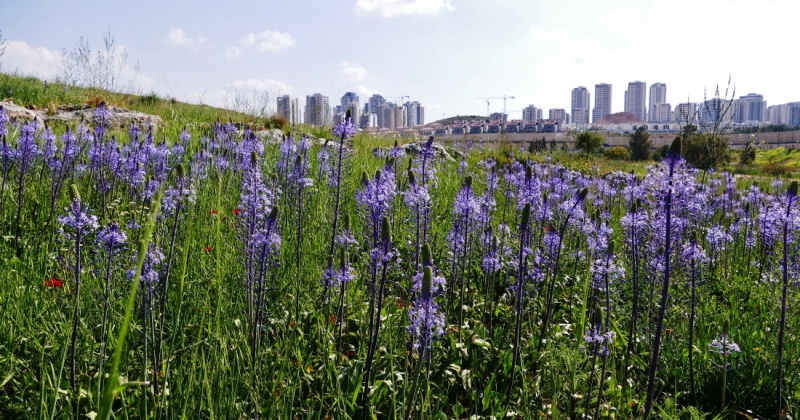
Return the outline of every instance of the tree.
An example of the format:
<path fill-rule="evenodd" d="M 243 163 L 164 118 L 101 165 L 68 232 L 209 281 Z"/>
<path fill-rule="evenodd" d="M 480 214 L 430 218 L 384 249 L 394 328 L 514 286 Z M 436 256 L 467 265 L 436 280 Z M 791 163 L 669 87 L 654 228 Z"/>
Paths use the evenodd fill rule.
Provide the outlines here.
<path fill-rule="evenodd" d="M 603 143 L 604 139 L 602 135 L 592 132 L 585 131 L 580 133 L 576 136 L 575 148 L 582 151 L 586 153 L 587 156 L 595 152 L 600 149 Z"/>
<path fill-rule="evenodd" d="M 678 136 L 682 140 L 683 150 L 683 155 L 690 164 L 699 169 L 706 171 L 728 163 L 730 162 L 729 150 L 729 146 L 726 138 L 720 135 L 715 135 L 712 133 L 698 133 L 682 139 L 682 134 Z"/>
<path fill-rule="evenodd" d="M 4 54 L 7 46 L 7 40 L 3 39 L 2 32 L 2 30 L 0 30 L 0 56 L 1 58 Z"/>
<path fill-rule="evenodd" d="M 650 151 L 652 147 L 652 142 L 649 138 L 649 132 L 646 131 L 645 126 L 639 126 L 633 134 L 630 135 L 629 143 L 629 147 L 631 154 L 631 158 L 636 161 L 647 160 L 650 156 Z"/>

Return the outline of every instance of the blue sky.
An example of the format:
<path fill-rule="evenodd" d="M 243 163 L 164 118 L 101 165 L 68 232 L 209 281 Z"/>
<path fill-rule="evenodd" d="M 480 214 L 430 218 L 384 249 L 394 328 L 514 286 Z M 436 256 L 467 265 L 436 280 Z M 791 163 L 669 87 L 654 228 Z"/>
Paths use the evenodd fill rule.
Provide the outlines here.
<path fill-rule="evenodd" d="M 570 89 L 583 85 L 593 93 L 595 83 L 613 84 L 613 112 L 622 111 L 628 81 L 666 82 L 668 102 L 701 101 L 705 90 L 710 98 L 717 83 L 724 87 L 730 75 L 738 97 L 752 92 L 764 95 L 769 105 L 800 101 L 800 58 L 796 53 L 796 20 L 800 6 L 797 0 L 677 0 L 656 2 L 639 0 L 570 0 L 545 2 L 530 0 L 411 0 L 179 1 L 1 0 L 0 30 L 8 45 L 0 63 L 0 71 L 22 73 L 52 80 L 59 75 L 60 51 L 74 49 L 82 36 L 94 50 L 102 47 L 104 34 L 111 31 L 119 48 L 127 50 L 127 67 L 121 72 L 125 87 L 184 100 L 233 107 L 237 98 L 254 103 L 269 95 L 272 110 L 275 95 L 286 94 L 302 98 L 318 91 L 337 103 L 345 91 L 357 91 L 363 104 L 371 93 L 380 93 L 389 100 L 404 94 L 426 106 L 426 122 L 453 115 L 486 114 L 486 102 L 475 98 L 511 95 L 506 108 L 514 118 L 530 103 L 544 109 L 570 107 Z M 502 111 L 503 100 L 491 100 L 491 112 Z"/>

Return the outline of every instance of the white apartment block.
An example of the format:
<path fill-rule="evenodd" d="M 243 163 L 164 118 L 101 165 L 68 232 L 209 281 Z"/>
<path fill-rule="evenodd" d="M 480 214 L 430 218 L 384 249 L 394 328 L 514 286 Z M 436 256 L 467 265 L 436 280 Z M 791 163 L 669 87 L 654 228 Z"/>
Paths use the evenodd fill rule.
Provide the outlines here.
<path fill-rule="evenodd" d="M 682 125 L 697 124 L 699 104 L 691 102 L 677 104 L 673 113 L 673 121 L 674 121 Z"/>
<path fill-rule="evenodd" d="M 589 115 L 591 106 L 590 103 L 590 95 L 588 90 L 586 87 L 580 86 L 572 90 L 571 100 L 572 118 L 574 124 L 590 124 L 590 117 Z"/>
<path fill-rule="evenodd" d="M 628 83 L 628 88 L 625 93 L 625 104 L 624 111 L 633 114 L 639 121 L 647 121 L 646 111 L 646 82 L 636 81 Z"/>
<path fill-rule="evenodd" d="M 538 121 L 542 119 L 542 109 L 537 107 L 531 104 L 522 110 L 522 118 L 523 122 L 534 122 Z"/>
<path fill-rule="evenodd" d="M 767 119 L 767 104 L 762 95 L 751 93 L 747 95 L 740 97 L 738 103 L 738 108 L 735 118 L 736 123 L 749 124 L 756 124 L 765 122 Z"/>
<path fill-rule="evenodd" d="M 612 113 L 612 84 L 601 83 L 595 85 L 595 106 L 592 113 L 592 122 L 596 122 L 606 116 Z"/>
<path fill-rule="evenodd" d="M 277 97 L 277 115 L 280 115 L 287 119 L 290 125 L 295 125 L 300 124 L 301 120 L 299 102 L 297 98 L 292 99 L 289 95 L 285 95 Z"/>
<path fill-rule="evenodd" d="M 424 109 L 419 102 L 415 101 L 411 102 L 407 102 L 403 105 L 405 106 L 407 119 L 406 123 L 406 127 L 411 128 L 417 126 L 424 125 Z"/>
<path fill-rule="evenodd" d="M 789 108 L 789 104 L 783 104 L 779 105 L 775 105 L 767 107 L 767 123 L 775 125 L 788 124 Z"/>
<path fill-rule="evenodd" d="M 555 108 L 553 109 L 549 109 L 548 114 L 548 120 L 553 121 L 559 121 L 565 124 L 570 124 L 570 114 L 567 113 L 566 110 L 559 108 Z"/>
<path fill-rule="evenodd" d="M 671 109 L 671 105 L 668 103 L 654 103 L 650 105 L 649 115 L 649 122 L 660 123 L 667 123 L 674 122 Z"/>
<path fill-rule="evenodd" d="M 310 125 L 319 126 L 329 125 L 332 120 L 332 111 L 330 106 L 328 97 L 318 93 L 306 96 L 305 115 L 305 123 Z"/>
<path fill-rule="evenodd" d="M 357 125 L 360 121 L 361 109 L 359 103 L 359 98 L 357 94 L 353 92 L 347 92 L 342 96 L 341 101 L 341 111 L 344 116 L 348 108 L 351 112 L 352 122 Z"/>

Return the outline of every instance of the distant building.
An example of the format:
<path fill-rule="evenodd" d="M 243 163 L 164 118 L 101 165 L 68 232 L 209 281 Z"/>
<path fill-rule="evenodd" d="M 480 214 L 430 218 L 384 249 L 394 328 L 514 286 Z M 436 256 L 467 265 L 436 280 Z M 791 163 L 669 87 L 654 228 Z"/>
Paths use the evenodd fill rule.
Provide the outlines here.
<path fill-rule="evenodd" d="M 407 127 L 414 127 L 424 125 L 424 109 L 418 101 L 414 101 L 412 102 L 407 102 L 403 105 L 406 109 Z"/>
<path fill-rule="evenodd" d="M 542 119 L 542 109 L 538 108 L 531 104 L 522 110 L 522 119 L 524 122 L 533 121 L 537 121 Z"/>
<path fill-rule="evenodd" d="M 671 105 L 668 103 L 654 103 L 650 105 L 650 110 L 648 114 L 650 122 L 657 123 L 667 123 L 674 122 L 671 109 Z"/>
<path fill-rule="evenodd" d="M 379 128 L 385 128 L 392 129 L 396 126 L 395 123 L 394 103 L 388 102 L 383 102 L 378 106 L 376 114 L 377 114 L 377 123 Z"/>
<path fill-rule="evenodd" d="M 508 119 L 508 115 L 503 113 L 498 112 L 494 112 L 489 115 L 489 119 L 494 120 L 499 120 L 503 122 L 507 121 Z"/>
<path fill-rule="evenodd" d="M 571 101 L 572 119 L 574 124 L 589 124 L 590 120 L 589 118 L 590 108 L 590 95 L 588 89 L 582 86 L 572 89 Z"/>
<path fill-rule="evenodd" d="M 377 114 L 373 113 L 363 113 L 359 119 L 359 128 L 363 129 L 372 128 L 378 127 L 377 122 Z"/>
<path fill-rule="evenodd" d="M 788 104 L 782 104 L 780 105 L 775 105 L 767 107 L 767 123 L 775 125 L 788 124 L 788 114 L 789 108 Z"/>
<path fill-rule="evenodd" d="M 393 123 L 394 125 L 390 128 L 396 129 L 405 128 L 409 126 L 407 121 L 408 117 L 407 110 L 405 107 L 398 106 L 393 108 L 394 114 L 394 119 Z"/>
<path fill-rule="evenodd" d="M 305 115 L 305 123 L 314 126 L 320 126 L 329 125 L 332 121 L 331 109 L 328 97 L 318 93 L 306 96 Z"/>
<path fill-rule="evenodd" d="M 697 103 L 688 102 L 686 103 L 682 103 L 677 105 L 673 113 L 673 121 L 678 123 L 682 125 L 694 124 L 696 125 L 698 121 L 698 111 L 699 107 Z"/>
<path fill-rule="evenodd" d="M 355 124 L 360 122 L 361 109 L 359 103 L 359 98 L 357 94 L 353 92 L 347 92 L 342 96 L 341 101 L 341 113 L 344 115 L 348 109 L 351 111 L 352 120 Z"/>
<path fill-rule="evenodd" d="M 566 110 L 559 108 L 555 108 L 553 109 L 549 109 L 548 115 L 548 119 L 554 121 L 559 121 L 564 124 L 570 124 L 570 114 L 567 113 Z"/>
<path fill-rule="evenodd" d="M 699 111 L 698 109 L 700 127 L 706 129 L 713 129 L 718 130 L 728 128 L 734 122 L 737 106 L 737 101 L 716 97 L 702 102 Z"/>
<path fill-rule="evenodd" d="M 800 102 L 793 102 L 787 104 L 787 125 L 796 127 L 800 125 Z"/>
<path fill-rule="evenodd" d="M 606 116 L 612 113 L 612 84 L 601 83 L 595 85 L 595 106 L 592 112 L 592 122 L 596 122 Z"/>
<path fill-rule="evenodd" d="M 646 82 L 636 81 L 628 83 L 628 88 L 625 93 L 625 103 L 624 112 L 628 112 L 634 115 L 638 119 L 642 121 L 647 121 L 646 98 L 647 93 L 646 90 Z"/>
<path fill-rule="evenodd" d="M 648 112 L 648 121 L 652 122 L 661 123 L 670 122 L 671 116 L 669 111 L 665 111 L 665 108 L 669 108 L 666 98 L 666 84 L 657 82 L 650 86 L 650 93 Z"/>
<path fill-rule="evenodd" d="M 292 99 L 289 95 L 284 95 L 277 98 L 277 115 L 280 115 L 287 119 L 290 125 L 296 125 L 301 123 L 299 102 L 297 98 Z"/>
<path fill-rule="evenodd" d="M 378 114 L 378 108 L 387 101 L 379 94 L 373 94 L 369 99 L 366 105 L 369 107 L 367 112 L 372 113 Z"/>
<path fill-rule="evenodd" d="M 735 122 L 743 124 L 757 124 L 765 122 L 767 119 L 767 104 L 762 95 L 751 93 L 747 95 L 740 97 L 738 101 L 738 109 L 734 118 Z"/>

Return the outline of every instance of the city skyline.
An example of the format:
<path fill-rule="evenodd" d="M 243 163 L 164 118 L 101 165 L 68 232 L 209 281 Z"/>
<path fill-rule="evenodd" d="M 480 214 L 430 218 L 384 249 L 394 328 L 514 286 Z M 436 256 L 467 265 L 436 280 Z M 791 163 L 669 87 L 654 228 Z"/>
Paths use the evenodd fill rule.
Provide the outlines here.
<path fill-rule="evenodd" d="M 222 13 L 220 4 L 199 0 L 190 4 L 144 0 L 134 3 L 114 3 L 86 0 L 78 7 L 53 0 L 32 2 L 7 2 L 0 17 L 0 30 L 8 45 L 0 61 L 0 71 L 36 76 L 51 81 L 60 74 L 60 53 L 78 47 L 81 37 L 95 50 L 102 48 L 104 33 L 114 34 L 118 55 L 125 48 L 128 60 L 120 71 L 120 87 L 196 103 L 231 107 L 237 99 L 269 94 L 272 112 L 276 111 L 275 98 L 288 94 L 299 98 L 316 92 L 337 99 L 346 92 L 357 92 L 363 101 L 376 92 L 388 100 L 406 94 L 425 106 L 427 121 L 447 117 L 486 114 L 486 102 L 480 97 L 515 96 L 505 104 L 510 118 L 521 118 L 523 108 L 531 103 L 544 110 L 554 108 L 571 109 L 570 91 L 577 86 L 591 88 L 600 82 L 613 85 L 611 102 L 618 113 L 624 103 L 625 85 L 634 80 L 666 83 L 669 87 L 666 103 L 700 102 L 713 95 L 718 84 L 724 92 L 729 76 L 738 93 L 757 92 L 771 104 L 784 104 L 800 100 L 800 85 L 794 82 L 800 58 L 790 54 L 793 18 L 800 10 L 800 3 L 792 0 L 765 0 L 756 8 L 743 0 L 675 0 L 671 2 L 639 2 L 632 0 L 614 0 L 602 3 L 576 0 L 567 18 L 559 4 L 511 0 L 489 4 L 478 0 L 351 0 L 343 2 L 309 1 L 311 8 L 291 3 L 232 1 L 224 7 L 247 13 Z M 724 41 L 710 46 L 698 40 L 715 39 L 720 27 L 712 22 L 724 22 L 724 27 L 749 29 L 728 31 Z M 503 111 L 503 100 L 491 100 L 489 113 Z M 766 57 L 781 57 L 780 66 L 763 62 Z M 661 28 L 658 34 L 645 35 L 652 28 Z M 690 30 L 666 30 L 677 25 Z M 747 51 L 758 51 L 758 60 Z"/>

